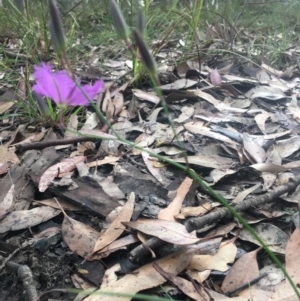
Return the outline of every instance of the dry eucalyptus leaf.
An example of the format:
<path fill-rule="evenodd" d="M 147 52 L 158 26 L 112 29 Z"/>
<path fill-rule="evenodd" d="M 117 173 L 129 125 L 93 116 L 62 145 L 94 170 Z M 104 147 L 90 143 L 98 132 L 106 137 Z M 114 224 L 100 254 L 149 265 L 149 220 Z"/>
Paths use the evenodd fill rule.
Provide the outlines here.
<path fill-rule="evenodd" d="M 202 239 L 196 237 L 196 234 L 188 233 L 186 229 L 182 224 L 172 221 L 140 219 L 136 221 L 123 223 L 124 225 L 142 232 L 146 234 L 160 238 L 160 239 L 174 244 L 181 245 L 187 245 L 197 243 Z"/>
<path fill-rule="evenodd" d="M 128 301 L 132 299 L 132 297 L 129 297 L 140 291 L 147 289 L 156 287 L 166 282 L 166 279 L 157 272 L 153 266 L 153 263 L 150 263 L 126 275 L 117 281 L 109 285 L 106 285 L 104 289 L 100 289 L 85 299 L 85 301 Z M 190 262 L 193 253 L 196 252 L 197 248 L 191 248 L 187 247 L 181 249 L 181 250 L 168 256 L 155 261 L 164 271 L 171 274 L 176 275 L 183 271 L 187 266 Z M 122 296 L 118 296 L 118 298 L 114 295 L 104 295 L 100 292 L 110 292 L 122 294 L 122 293 L 131 295 L 127 297 Z"/>
<path fill-rule="evenodd" d="M 285 258 L 286 264 L 286 270 L 294 282 L 295 283 L 299 283 L 300 281 L 299 269 L 300 259 L 299 253 L 300 237 L 300 230 L 299 225 L 294 231 L 287 243 L 286 250 Z"/>
<path fill-rule="evenodd" d="M 13 209 L 14 205 L 14 196 L 15 186 L 16 185 L 12 184 L 10 189 L 9 190 L 6 194 L 2 201 L 0 203 L 0 220 L 4 218 L 4 216 L 5 216 Z"/>
<path fill-rule="evenodd" d="M 130 220 L 133 213 L 133 212 L 135 200 L 135 193 L 131 192 L 126 203 L 123 207 L 116 219 L 111 223 L 104 233 L 101 234 L 98 239 L 93 249 L 93 253 L 97 253 L 110 244 L 115 240 L 124 232 L 125 228 L 123 224 L 123 222 L 131 221 Z"/>
<path fill-rule="evenodd" d="M 7 163 L 20 163 L 19 159 L 15 153 L 15 147 L 11 147 L 0 145 L 0 163 L 6 164 Z"/>
<path fill-rule="evenodd" d="M 160 102 L 160 98 L 157 96 L 153 94 L 145 92 L 141 90 L 137 89 L 132 89 L 133 94 L 138 98 L 151 102 L 155 104 L 158 104 Z"/>
<path fill-rule="evenodd" d="M 178 215 L 182 206 L 182 204 L 193 183 L 193 180 L 187 177 L 185 179 L 178 188 L 176 192 L 176 196 L 173 200 L 168 206 L 167 208 L 161 210 L 158 214 L 158 219 L 165 220 L 175 221 L 175 220 L 174 216 Z"/>
<path fill-rule="evenodd" d="M 71 171 L 76 168 L 76 164 L 80 162 L 84 162 L 86 157 L 82 156 L 76 156 L 78 157 L 67 158 L 56 164 L 47 169 L 43 174 L 40 179 L 39 184 L 39 190 L 40 192 L 44 192 L 48 187 L 55 177 L 57 177 L 59 174 L 64 173 Z"/>
<path fill-rule="evenodd" d="M 224 280 L 222 284 L 222 290 L 225 292 L 235 289 L 243 284 L 248 282 L 259 276 L 259 270 L 257 260 L 257 254 L 261 249 L 260 247 L 254 251 L 245 254 L 236 261 L 230 269 Z M 250 290 L 253 288 L 251 286 Z"/>
<path fill-rule="evenodd" d="M 273 101 L 287 97 L 286 96 L 282 91 L 282 90 L 275 87 L 262 86 L 258 86 L 253 88 L 246 93 L 245 92 L 245 96 L 251 99 L 258 98 L 258 97 L 263 98 L 270 100 L 275 100 Z"/>
<path fill-rule="evenodd" d="M 287 234 L 279 228 L 271 224 L 264 223 L 260 223 L 252 226 L 253 229 L 268 246 L 271 251 L 281 254 L 285 254 L 285 249 L 289 238 Z M 257 245 L 261 245 L 259 243 L 252 235 L 248 230 L 244 229 L 242 229 L 239 235 L 239 238 L 243 240 L 249 241 Z M 234 234 L 237 231 L 233 231 Z"/>
<path fill-rule="evenodd" d="M 226 243 L 222 243 L 217 253 L 213 255 L 194 255 L 190 264 L 188 267 L 189 270 L 196 270 L 200 271 L 209 270 L 227 271 L 228 269 L 228 263 L 233 263 L 236 256 L 237 250 L 236 245 L 232 242 L 224 242 Z"/>
<path fill-rule="evenodd" d="M 218 156 L 210 156 L 198 155 L 196 156 L 187 156 L 187 160 L 189 164 L 192 164 L 205 167 L 212 168 L 216 168 L 223 169 L 228 168 L 230 167 L 232 163 L 232 159 Z M 185 157 L 181 157 L 183 158 L 172 159 L 176 162 L 180 163 L 184 163 L 186 162 Z"/>
<path fill-rule="evenodd" d="M 193 80 L 187 79 L 178 79 L 172 83 L 160 86 L 160 89 L 165 90 L 172 90 L 187 89 L 191 87 L 196 85 L 197 83 L 198 82 Z"/>
<path fill-rule="evenodd" d="M 92 252 L 95 244 L 100 235 L 100 233 L 89 226 L 76 220 L 71 218 L 65 214 L 65 216 L 62 225 L 62 236 L 64 241 L 72 251 L 85 258 L 89 254 Z"/>
<path fill-rule="evenodd" d="M 154 263 L 154 267 L 162 276 L 175 285 L 186 295 L 193 299 L 193 300 L 200 301 L 209 301 L 210 297 L 206 292 L 203 287 L 197 286 L 197 290 L 195 287 L 196 284 L 183 278 L 178 276 L 174 276 L 174 275 L 165 271 L 156 263 Z"/>
<path fill-rule="evenodd" d="M 60 213 L 60 211 L 50 207 L 40 207 L 28 210 L 16 211 L 12 212 L 3 219 L 0 223 L 0 233 L 4 233 L 11 230 L 12 231 L 23 229 L 27 229 L 27 228 L 35 226 L 43 222 L 45 222 L 54 217 Z"/>
<path fill-rule="evenodd" d="M 181 209 L 179 214 L 177 216 L 176 214 L 176 219 L 184 219 L 187 217 L 195 217 L 200 216 L 205 214 L 212 209 L 212 203 L 211 203 L 208 202 L 196 207 L 185 207 Z"/>

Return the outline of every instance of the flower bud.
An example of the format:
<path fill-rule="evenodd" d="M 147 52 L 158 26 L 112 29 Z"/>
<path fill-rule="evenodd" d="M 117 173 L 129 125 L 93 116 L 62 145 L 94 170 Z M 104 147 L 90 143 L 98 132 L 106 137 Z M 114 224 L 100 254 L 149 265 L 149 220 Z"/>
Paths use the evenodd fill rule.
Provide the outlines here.
<path fill-rule="evenodd" d="M 53 47 L 57 55 L 60 56 L 65 52 L 66 48 L 65 38 L 64 34 L 63 27 L 60 15 L 60 13 L 57 6 L 56 0 L 48 0 L 49 5 L 50 17 L 50 26 L 49 26 L 52 42 Z"/>
<path fill-rule="evenodd" d="M 149 73 L 154 77 L 158 76 L 157 75 L 157 68 L 156 63 L 149 50 L 140 33 L 137 29 L 134 29 L 133 32 L 134 37 L 136 44 L 138 48 L 141 59 L 148 70 Z"/>
<path fill-rule="evenodd" d="M 146 27 L 145 17 L 143 11 L 141 10 L 140 9 L 138 13 L 137 24 L 137 28 L 142 36 L 144 36 L 145 35 Z"/>
<path fill-rule="evenodd" d="M 117 32 L 121 39 L 126 40 L 128 40 L 129 36 L 129 29 L 127 25 L 123 15 L 118 5 L 115 1 L 116 0 L 110 0 L 109 2 L 109 6 L 113 22 L 115 28 Z"/>

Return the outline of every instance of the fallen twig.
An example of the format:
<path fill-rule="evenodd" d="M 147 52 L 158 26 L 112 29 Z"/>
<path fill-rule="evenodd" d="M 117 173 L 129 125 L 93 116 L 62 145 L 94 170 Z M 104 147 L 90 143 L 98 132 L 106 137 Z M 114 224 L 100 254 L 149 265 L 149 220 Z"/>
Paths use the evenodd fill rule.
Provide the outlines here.
<path fill-rule="evenodd" d="M 40 150 L 44 149 L 48 147 L 60 145 L 65 145 L 94 140 L 97 140 L 97 138 L 87 137 L 75 137 L 77 138 L 72 138 L 60 140 L 53 140 L 38 142 L 27 143 L 23 144 L 15 145 L 16 151 L 23 152 L 23 151 L 32 150 Z"/>
<path fill-rule="evenodd" d="M 13 271 L 17 274 L 19 279 L 22 281 L 24 289 L 25 289 L 28 301 L 33 301 L 38 297 L 35 285 L 34 284 L 33 276 L 30 268 L 26 265 L 22 265 L 15 263 L 11 261 L 7 261 L 9 262 L 6 262 L 6 267 Z"/>

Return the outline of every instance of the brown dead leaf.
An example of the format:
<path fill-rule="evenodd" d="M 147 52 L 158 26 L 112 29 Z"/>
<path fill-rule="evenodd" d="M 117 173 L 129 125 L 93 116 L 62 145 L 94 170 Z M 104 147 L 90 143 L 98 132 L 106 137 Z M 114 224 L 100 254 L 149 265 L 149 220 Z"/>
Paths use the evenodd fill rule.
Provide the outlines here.
<path fill-rule="evenodd" d="M 102 290 L 109 286 L 115 284 L 113 283 L 117 282 L 118 276 L 117 278 L 116 272 L 119 272 L 121 269 L 121 267 L 119 263 L 114 265 L 113 266 L 106 270 L 101 284 L 101 288 Z"/>
<path fill-rule="evenodd" d="M 116 139 L 118 138 L 113 135 L 108 134 L 99 130 L 84 129 L 80 129 L 82 130 L 78 131 L 82 136 L 86 135 L 97 138 L 105 140 L 118 140 Z"/>
<path fill-rule="evenodd" d="M 3 199 L 1 203 L 0 201 L 0 220 L 4 218 L 9 212 L 13 210 L 14 202 L 14 191 L 15 185 L 13 184 L 12 183 L 11 187 Z"/>
<path fill-rule="evenodd" d="M 83 211 L 84 209 L 78 205 L 75 204 L 65 199 L 63 199 L 58 197 L 56 198 L 52 198 L 39 201 L 35 201 L 34 200 L 33 205 L 44 205 L 49 206 L 56 209 L 60 209 L 62 206 L 64 210 L 73 211 Z M 59 201 L 60 207 L 57 203 L 56 199 Z"/>
<path fill-rule="evenodd" d="M 286 97 L 286 96 L 282 91 L 281 89 L 275 87 L 261 86 L 257 86 L 245 93 L 245 96 L 249 98 L 250 99 L 254 99 L 259 97 L 264 98 L 275 101 L 276 100 L 281 99 Z"/>
<path fill-rule="evenodd" d="M 158 104 L 160 101 L 159 97 L 156 95 L 149 93 L 143 91 L 138 89 L 132 89 L 133 94 L 138 98 L 151 102 L 155 104 Z"/>
<path fill-rule="evenodd" d="M 298 227 L 297 227 L 289 239 L 287 243 L 286 250 L 285 258 L 286 264 L 286 270 L 294 282 L 295 283 L 299 283 L 300 281 L 299 269 L 300 263 L 299 249 L 300 241 L 300 228 Z"/>
<path fill-rule="evenodd" d="M 227 271 L 228 269 L 227 263 L 233 263 L 237 252 L 237 248 L 233 242 L 224 242 L 226 243 L 222 243 L 220 248 L 216 254 L 212 255 L 194 255 L 190 264 L 188 268 L 190 270 L 196 270 L 200 271 L 209 270 Z"/>
<path fill-rule="evenodd" d="M 78 156 L 76 157 L 68 158 L 61 161 L 61 162 L 54 165 L 47 169 L 43 174 L 40 179 L 39 184 L 39 190 L 40 192 L 44 192 L 48 187 L 55 177 L 57 177 L 59 174 L 64 173 L 71 171 L 75 168 L 77 163 L 86 161 L 84 156 Z"/>
<path fill-rule="evenodd" d="M 198 290 L 198 292 L 196 289 L 194 285 L 189 281 L 183 278 L 178 276 L 174 276 L 174 275 L 165 271 L 156 263 L 153 264 L 153 265 L 157 272 L 158 272 L 165 278 L 169 281 L 171 282 L 179 288 L 184 294 L 197 301 L 208 301 L 210 300 L 210 296 L 206 293 L 203 287 L 197 286 Z"/>
<path fill-rule="evenodd" d="M 101 234 L 96 243 L 94 246 L 92 253 L 94 254 L 100 251 L 104 248 L 110 244 L 115 240 L 122 234 L 125 229 L 123 222 L 130 221 L 133 212 L 135 200 L 135 194 L 134 192 L 130 193 L 130 194 L 126 203 L 117 217 L 110 225 L 103 234 Z"/>
<path fill-rule="evenodd" d="M 233 265 L 226 276 L 222 284 L 222 291 L 226 292 L 236 288 L 250 281 L 259 276 L 259 270 L 257 260 L 257 254 L 261 249 L 261 247 L 257 249 L 244 255 L 237 260 Z"/>
<path fill-rule="evenodd" d="M 78 117 L 76 114 L 72 114 L 70 117 L 69 121 L 67 125 L 67 128 L 65 132 L 64 138 L 67 139 L 78 137 L 79 137 L 78 132 L 77 134 L 78 126 Z M 70 145 L 59 145 L 54 148 L 58 150 L 65 149 L 66 149 L 72 145 L 73 144 L 68 144 Z"/>
<path fill-rule="evenodd" d="M 187 194 L 188 193 L 193 182 L 193 180 L 187 177 L 185 179 L 178 188 L 176 194 L 176 196 L 173 201 L 169 204 L 167 208 L 161 210 L 158 214 L 158 219 L 164 220 L 175 221 L 175 220 L 174 216 L 178 215 L 182 206 L 182 204 Z"/>
<path fill-rule="evenodd" d="M 285 281 L 276 286 L 274 294 L 267 300 L 270 301 L 299 301 L 299 299 L 294 290 L 291 286 L 289 282 Z M 297 291 L 300 293 L 300 290 Z"/>
<path fill-rule="evenodd" d="M 115 96 L 112 103 L 113 103 L 114 107 L 114 116 L 118 116 L 118 114 L 122 111 L 124 104 L 124 97 L 122 93 L 118 92 L 115 95 Z"/>
<path fill-rule="evenodd" d="M 192 90 L 189 92 L 191 92 L 197 96 L 204 99 L 208 102 L 212 104 L 214 106 L 218 106 L 221 102 L 214 97 L 210 94 L 202 91 L 200 90 Z"/>
<path fill-rule="evenodd" d="M 140 219 L 136 221 L 123 223 L 125 225 L 129 227 L 137 230 L 149 235 L 157 237 L 167 242 L 179 245 L 187 245 L 197 243 L 202 239 L 196 237 L 196 234 L 188 233 L 185 227 L 181 224 L 176 222 L 170 221 L 158 220 Z"/>
<path fill-rule="evenodd" d="M 195 217 L 203 215 L 212 209 L 212 203 L 208 202 L 196 207 L 185 207 L 181 209 L 179 214 L 177 216 L 176 214 L 176 219 L 184 219 L 187 217 Z"/>
<path fill-rule="evenodd" d="M 161 184 L 165 185 L 166 183 L 166 181 L 163 176 L 162 176 L 159 168 L 154 167 L 154 161 L 150 159 L 155 159 L 151 157 L 150 156 L 147 152 L 143 151 L 141 154 L 144 162 L 150 172 Z"/>
<path fill-rule="evenodd" d="M 253 139 L 246 133 L 243 133 L 242 139 L 243 137 L 243 142 L 244 148 L 246 151 L 252 158 L 256 163 L 263 163 L 266 159 L 266 153 L 264 149 Z"/>
<path fill-rule="evenodd" d="M 191 118 L 194 113 L 195 109 L 192 107 L 191 107 L 186 106 L 181 109 L 182 112 L 178 118 L 172 120 L 179 123 L 182 123 L 190 118 Z M 160 107 L 159 109 L 161 109 Z"/>
<path fill-rule="evenodd" d="M 93 251 L 93 248 L 96 242 L 100 235 L 100 233 L 89 226 L 76 220 L 71 218 L 64 212 L 64 219 L 62 225 L 62 236 L 64 241 L 72 251 L 81 256 L 85 258 L 89 254 Z"/>
<path fill-rule="evenodd" d="M 15 153 L 15 147 L 11 147 L 0 145 L 0 163 L 5 164 L 9 162 L 12 163 L 20 163 L 19 159 Z"/>
<path fill-rule="evenodd" d="M 191 87 L 196 85 L 197 83 L 198 82 L 193 80 L 187 79 L 179 79 L 169 84 L 167 84 L 160 86 L 160 89 L 165 90 L 174 90 L 187 89 Z"/>
<path fill-rule="evenodd" d="M 137 145 L 144 148 L 149 146 L 153 144 L 155 140 L 155 137 L 147 134 L 146 133 L 142 133 L 136 138 L 135 143 Z M 132 152 L 134 155 L 138 155 L 142 153 L 142 151 L 138 149 L 134 148 L 132 151 Z"/>
<path fill-rule="evenodd" d="M 97 291 L 85 299 L 85 301 L 116 301 L 116 295 L 104 295 L 100 293 L 105 292 L 119 294 L 128 294 L 133 295 L 138 292 L 147 289 L 151 288 L 156 287 L 166 282 L 165 278 L 160 275 L 153 267 L 153 263 L 149 263 L 127 275 L 112 284 L 106 286 L 105 289 L 101 289 Z M 174 275 L 178 274 L 185 269 L 190 262 L 192 255 L 197 249 L 197 247 L 191 246 L 183 248 L 179 251 L 161 259 L 155 261 L 165 272 L 170 273 Z M 132 297 L 124 297 L 118 296 L 117 301 L 128 301 L 132 299 Z"/>
<path fill-rule="evenodd" d="M 222 169 L 229 168 L 232 162 L 231 158 L 227 158 L 218 156 L 211 155 L 213 156 L 199 155 L 195 155 L 197 156 L 187 156 L 187 160 L 189 164 L 191 164 L 205 167 L 210 168 L 217 168 Z M 186 158 L 182 157 L 183 158 L 179 158 L 173 159 L 175 162 L 182 163 L 186 163 Z"/>
<path fill-rule="evenodd" d="M 117 240 L 116 240 L 106 247 L 102 249 L 100 254 L 99 255 L 97 254 L 99 258 L 104 258 L 114 252 L 122 249 L 126 249 L 126 246 L 134 243 L 139 241 L 137 237 L 131 234 L 124 237 Z"/>
<path fill-rule="evenodd" d="M 0 103 L 0 114 L 3 114 L 14 105 L 14 102 L 10 101 L 5 101 L 2 103 Z"/>
<path fill-rule="evenodd" d="M 29 210 L 16 211 L 12 212 L 3 219 L 0 223 L 0 233 L 4 233 L 11 230 L 12 231 L 29 228 L 37 225 L 50 219 L 54 217 L 60 213 L 60 211 L 52 208 L 43 206 Z"/>

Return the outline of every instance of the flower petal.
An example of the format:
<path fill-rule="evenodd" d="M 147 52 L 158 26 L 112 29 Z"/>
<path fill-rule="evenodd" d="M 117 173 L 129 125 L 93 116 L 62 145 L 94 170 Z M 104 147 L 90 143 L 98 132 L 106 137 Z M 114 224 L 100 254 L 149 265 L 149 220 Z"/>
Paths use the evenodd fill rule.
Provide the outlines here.
<path fill-rule="evenodd" d="M 76 86 L 72 79 L 69 76 L 65 70 L 60 71 L 56 72 L 51 72 L 51 65 L 44 63 L 42 63 L 41 66 L 34 66 L 35 71 L 33 75 L 34 75 L 36 82 L 37 83 L 33 86 L 33 90 L 44 96 L 49 97 L 54 101 L 59 104 L 66 104 L 70 90 Z"/>
<path fill-rule="evenodd" d="M 36 83 L 33 87 L 33 91 L 50 98 L 58 104 L 71 105 L 75 106 L 80 105 L 88 105 L 89 101 L 77 86 L 72 78 L 68 74 L 66 70 L 63 70 L 55 72 L 51 72 L 51 65 L 42 62 L 41 66 L 34 66 L 34 75 Z M 101 92 L 104 86 L 104 82 L 99 80 L 95 82 L 94 86 L 88 85 L 81 86 L 82 88 L 89 98 L 89 99 L 93 100 L 97 94 Z"/>
<path fill-rule="evenodd" d="M 68 104 L 76 106 L 77 105 L 88 105 L 89 101 L 77 86 L 76 88 L 69 96 Z M 89 98 L 91 100 L 93 100 L 96 96 L 98 94 L 103 90 L 104 86 L 104 82 L 100 80 L 99 80 L 94 83 L 94 85 L 86 85 L 82 86 L 82 88 Z"/>

